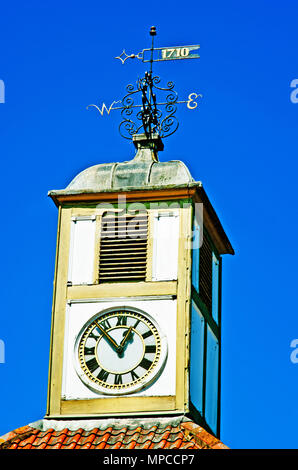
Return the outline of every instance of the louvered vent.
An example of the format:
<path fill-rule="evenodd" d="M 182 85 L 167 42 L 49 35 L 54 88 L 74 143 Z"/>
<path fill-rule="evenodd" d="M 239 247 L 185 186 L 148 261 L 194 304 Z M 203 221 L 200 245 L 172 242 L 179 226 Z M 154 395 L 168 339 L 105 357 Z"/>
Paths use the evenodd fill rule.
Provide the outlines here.
<path fill-rule="evenodd" d="M 199 272 L 199 292 L 201 299 L 205 304 L 210 314 L 212 314 L 212 250 L 208 238 L 204 236 L 202 245 L 200 249 Z"/>
<path fill-rule="evenodd" d="M 99 274 L 99 283 L 112 282 L 145 281 L 146 277 L 147 246 L 148 224 L 148 220 L 147 213 L 139 213 L 135 215 L 128 214 L 124 215 L 109 215 L 102 218 L 100 245 Z"/>

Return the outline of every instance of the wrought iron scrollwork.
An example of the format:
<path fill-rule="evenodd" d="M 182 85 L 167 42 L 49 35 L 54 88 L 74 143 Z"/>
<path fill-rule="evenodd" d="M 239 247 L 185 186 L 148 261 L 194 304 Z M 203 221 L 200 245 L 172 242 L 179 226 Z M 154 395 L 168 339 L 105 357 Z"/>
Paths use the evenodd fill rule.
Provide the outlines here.
<path fill-rule="evenodd" d="M 113 101 L 111 105 L 107 107 L 105 103 L 99 106 L 95 104 L 91 104 L 86 108 L 93 107 L 103 116 L 105 112 L 109 115 L 112 110 L 120 110 L 122 119 L 119 125 L 119 131 L 122 136 L 127 139 L 132 139 L 134 134 L 145 133 L 149 138 L 153 134 L 157 134 L 162 138 L 172 135 L 179 128 L 179 123 L 176 116 L 177 104 L 186 104 L 188 109 L 192 110 L 197 108 L 198 104 L 198 99 L 203 96 L 194 92 L 190 93 L 187 100 L 178 100 L 178 96 L 174 88 L 174 82 L 168 81 L 166 86 L 161 86 L 161 80 L 159 76 L 153 76 L 152 68 L 153 62 L 162 61 L 191 58 L 199 58 L 197 51 L 201 45 L 180 46 L 171 48 L 154 48 L 154 38 L 156 35 L 156 27 L 152 26 L 150 30 L 150 35 L 152 39 L 151 49 L 145 49 L 137 54 L 127 54 L 124 50 L 117 58 L 124 64 L 126 60 L 135 58 L 140 59 L 144 62 L 150 63 L 150 69 L 146 72 L 144 77 L 137 80 L 136 85 L 129 84 L 126 88 L 126 94 L 121 101 Z M 157 102 L 156 92 L 164 97 L 161 101 Z"/>
<path fill-rule="evenodd" d="M 146 72 L 144 77 L 138 80 L 135 86 L 130 84 L 126 87 L 127 93 L 122 100 L 121 115 L 123 119 L 119 126 L 119 131 L 122 136 L 127 139 L 131 139 L 133 135 L 142 132 L 149 136 L 154 133 L 158 133 L 162 137 L 166 137 L 174 133 L 177 129 L 179 124 L 175 115 L 177 108 L 176 104 L 178 99 L 178 95 L 174 89 L 174 84 L 171 80 L 165 87 L 160 86 L 161 77 L 153 76 L 151 72 Z M 164 101 L 157 103 L 155 89 L 162 93 L 166 93 Z M 142 104 L 135 103 L 135 97 L 139 97 Z M 142 109 L 137 111 L 138 107 Z"/>
<path fill-rule="evenodd" d="M 171 81 L 167 82 L 166 86 L 160 86 L 161 79 L 157 76 L 152 76 L 152 71 L 145 72 L 145 76 L 137 81 L 135 85 L 129 84 L 126 88 L 126 93 L 122 100 L 113 101 L 111 105 L 107 107 L 105 103 L 100 106 L 93 104 L 86 107 L 95 107 L 102 117 L 105 111 L 109 115 L 112 110 L 117 110 L 121 111 L 122 122 L 119 125 L 119 133 L 125 138 L 131 140 L 134 134 L 145 133 L 149 138 L 153 134 L 158 134 L 162 138 L 170 136 L 178 129 L 179 125 L 176 115 L 177 105 L 182 103 L 186 104 L 188 109 L 192 110 L 197 108 L 198 100 L 203 96 L 194 92 L 190 93 L 187 100 L 178 100 L 178 95 L 174 88 L 174 83 Z M 157 102 L 156 91 L 157 89 L 159 97 L 163 95 L 163 100 Z"/>

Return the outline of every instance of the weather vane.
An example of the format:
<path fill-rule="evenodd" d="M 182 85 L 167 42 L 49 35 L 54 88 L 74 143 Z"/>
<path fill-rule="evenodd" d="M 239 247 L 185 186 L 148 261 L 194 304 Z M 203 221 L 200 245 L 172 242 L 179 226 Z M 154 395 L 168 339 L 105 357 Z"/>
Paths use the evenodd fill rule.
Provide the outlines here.
<path fill-rule="evenodd" d="M 153 25 L 150 30 L 150 34 L 152 38 L 152 44 L 150 49 L 144 49 L 137 54 L 128 55 L 124 50 L 117 58 L 124 64 L 126 60 L 136 58 L 141 60 L 145 63 L 150 63 L 150 70 L 146 71 L 144 77 L 137 80 L 136 85 L 129 84 L 126 88 L 127 92 L 125 96 L 121 100 L 115 101 L 108 107 L 103 103 L 101 108 L 93 103 L 86 108 L 95 107 L 103 117 L 105 110 L 109 116 L 111 110 L 120 110 L 123 119 L 119 126 L 119 131 L 122 136 L 127 139 L 132 139 L 133 135 L 143 132 L 149 137 L 153 134 L 157 133 L 161 137 L 166 137 L 173 134 L 178 128 L 179 123 L 175 115 L 177 108 L 177 104 L 185 103 L 190 110 L 195 109 L 198 105 L 198 99 L 203 96 L 194 92 L 190 93 L 187 100 L 178 100 L 178 95 L 174 88 L 174 83 L 170 80 L 165 87 L 160 86 L 161 79 L 157 76 L 153 76 L 152 68 L 153 62 L 172 60 L 193 59 L 200 57 L 197 52 L 201 45 L 183 46 L 179 46 L 171 48 L 154 48 L 154 38 L 156 35 L 156 29 Z M 164 100 L 157 102 L 155 90 L 158 90 L 159 95 L 164 94 Z M 134 100 L 139 97 L 139 101 Z"/>

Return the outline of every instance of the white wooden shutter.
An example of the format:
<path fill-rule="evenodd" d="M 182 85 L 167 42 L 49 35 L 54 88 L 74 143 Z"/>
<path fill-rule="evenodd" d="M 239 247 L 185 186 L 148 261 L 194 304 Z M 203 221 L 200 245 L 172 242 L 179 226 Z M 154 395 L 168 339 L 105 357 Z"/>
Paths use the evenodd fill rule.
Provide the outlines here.
<path fill-rule="evenodd" d="M 172 280 L 177 280 L 178 266 L 179 226 L 179 215 L 176 211 L 171 214 L 167 213 L 160 213 L 154 217 L 153 240 L 152 281 Z"/>
<path fill-rule="evenodd" d="M 72 283 L 72 285 L 89 284 L 93 283 L 94 260 L 95 248 L 95 217 L 74 217 L 72 220 L 69 265 L 69 270 L 68 281 Z"/>

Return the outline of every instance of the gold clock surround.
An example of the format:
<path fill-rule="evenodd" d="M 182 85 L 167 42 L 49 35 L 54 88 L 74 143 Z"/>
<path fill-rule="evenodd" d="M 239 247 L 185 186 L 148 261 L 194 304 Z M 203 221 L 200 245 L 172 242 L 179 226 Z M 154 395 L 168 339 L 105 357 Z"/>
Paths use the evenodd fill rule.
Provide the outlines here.
<path fill-rule="evenodd" d="M 158 378 L 164 367 L 167 359 L 167 342 L 166 337 L 161 331 L 155 320 L 147 313 L 135 308 L 126 307 L 109 309 L 96 313 L 83 327 L 78 335 L 75 343 L 74 356 L 76 371 L 82 382 L 95 392 L 110 395 L 120 395 L 134 393 L 149 385 Z M 139 358 L 133 359 L 133 366 L 126 365 L 125 349 L 128 345 L 123 346 L 123 357 L 116 362 L 125 363 L 126 369 L 118 371 L 109 365 L 104 365 L 98 355 L 101 341 L 105 344 L 114 343 L 108 346 L 111 355 L 116 357 L 119 346 L 115 341 L 115 333 L 123 333 L 123 341 L 133 343 L 135 337 L 140 344 L 142 351 Z M 135 355 L 131 345 L 127 347 Z M 133 341 L 128 341 L 131 334 Z M 85 348 L 88 340 L 89 348 Z M 118 358 L 122 357 L 118 352 Z M 107 338 L 104 337 L 107 332 Z M 95 329 L 97 334 L 94 334 Z"/>

